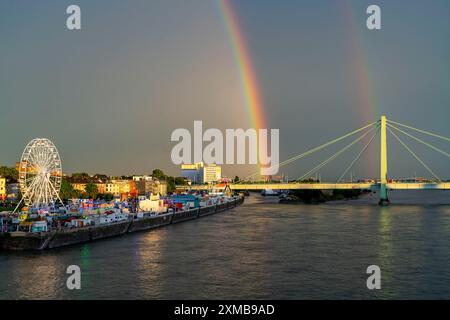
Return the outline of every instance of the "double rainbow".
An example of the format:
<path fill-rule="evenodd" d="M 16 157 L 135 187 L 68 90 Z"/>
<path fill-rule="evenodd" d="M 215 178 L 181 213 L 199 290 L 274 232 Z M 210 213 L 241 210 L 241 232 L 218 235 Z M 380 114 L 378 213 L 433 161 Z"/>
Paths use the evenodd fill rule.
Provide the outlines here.
<path fill-rule="evenodd" d="M 239 75 L 248 118 L 252 127 L 256 129 L 266 128 L 266 120 L 264 114 L 264 107 L 249 52 L 244 34 L 237 18 L 237 15 L 232 5 L 232 0 L 217 0 L 218 6 L 229 38 Z M 375 96 L 371 82 L 370 69 L 365 57 L 359 33 L 355 15 L 352 10 L 352 6 L 349 0 L 344 0 L 342 5 L 344 18 L 348 24 L 349 36 L 351 40 L 351 50 L 354 63 L 355 77 L 357 87 L 359 110 L 362 123 L 369 123 L 375 121 L 376 107 Z M 369 156 L 368 168 L 372 171 L 374 167 L 374 155 L 372 151 Z"/>

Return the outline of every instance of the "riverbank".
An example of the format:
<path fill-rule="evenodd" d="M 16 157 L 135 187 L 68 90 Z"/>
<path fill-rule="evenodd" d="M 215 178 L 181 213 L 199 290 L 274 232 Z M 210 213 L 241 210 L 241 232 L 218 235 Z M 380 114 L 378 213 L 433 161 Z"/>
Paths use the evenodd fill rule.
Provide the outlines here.
<path fill-rule="evenodd" d="M 55 248 L 113 237 L 134 232 L 154 229 L 160 227 L 191 220 L 232 209 L 244 202 L 244 197 L 241 196 L 220 204 L 188 210 L 162 214 L 102 225 L 68 229 L 57 230 L 46 232 L 35 233 L 25 232 L 11 232 L 0 234 L 0 248 L 4 250 L 11 250 L 15 251 L 28 250 L 42 250 Z"/>

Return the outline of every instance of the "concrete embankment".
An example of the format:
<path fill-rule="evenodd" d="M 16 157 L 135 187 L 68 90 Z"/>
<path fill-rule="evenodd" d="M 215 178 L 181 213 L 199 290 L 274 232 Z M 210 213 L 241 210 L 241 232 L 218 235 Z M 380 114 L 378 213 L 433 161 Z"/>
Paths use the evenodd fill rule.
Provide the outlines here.
<path fill-rule="evenodd" d="M 106 225 L 91 226 L 81 228 L 57 230 L 43 233 L 34 233 L 16 232 L 0 234 L 0 247 L 4 250 L 40 250 L 49 249 L 96 240 L 117 236 L 138 231 L 148 230 L 172 224 L 195 219 L 201 217 L 228 210 L 237 206 L 244 202 L 244 197 L 239 198 L 222 204 L 165 214 L 145 217 L 144 218 L 118 222 Z"/>
<path fill-rule="evenodd" d="M 177 223 L 198 218 L 198 208 L 195 208 L 197 209 L 193 209 L 184 211 L 179 211 L 173 214 L 172 223 Z"/>
<path fill-rule="evenodd" d="M 37 233 L 13 232 L 15 233 L 5 233 L 0 235 L 0 242 L 2 249 L 7 250 L 42 250 L 46 248 L 48 244 L 48 240 L 50 239 L 50 235 L 42 236 L 41 234 Z"/>
<path fill-rule="evenodd" d="M 167 213 L 161 215 L 145 217 L 141 219 L 136 219 L 132 221 L 130 226 L 128 230 L 129 233 L 157 228 L 160 227 L 171 224 L 172 222 L 173 214 L 171 213 Z"/>
<path fill-rule="evenodd" d="M 200 208 L 199 211 L 198 216 L 201 217 L 209 215 L 216 213 L 216 206 L 214 205 L 215 206 L 211 206 Z"/>
<path fill-rule="evenodd" d="M 84 228 L 68 229 L 64 229 L 52 232 L 49 236 L 50 238 L 48 244 L 46 248 L 50 249 L 70 245 L 90 241 L 90 227 L 82 227 Z M 45 233 L 42 234 L 45 236 Z"/>
<path fill-rule="evenodd" d="M 95 226 L 94 227 L 90 227 L 90 240 L 96 240 L 115 236 L 124 234 L 128 232 L 130 226 L 132 221 L 130 219 L 129 221 L 117 222 L 112 224 Z"/>

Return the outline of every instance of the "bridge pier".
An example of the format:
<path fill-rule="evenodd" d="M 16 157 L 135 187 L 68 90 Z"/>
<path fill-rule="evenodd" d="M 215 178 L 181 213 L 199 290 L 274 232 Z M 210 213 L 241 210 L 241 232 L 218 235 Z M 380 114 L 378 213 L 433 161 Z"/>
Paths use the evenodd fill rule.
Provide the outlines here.
<path fill-rule="evenodd" d="M 389 203 L 387 188 L 387 178 L 388 172 L 387 155 L 386 122 L 386 118 L 383 114 L 380 121 L 381 125 L 380 130 L 381 143 L 380 144 L 381 148 L 380 153 L 381 157 L 380 158 L 380 196 L 379 205 L 388 205 Z"/>
<path fill-rule="evenodd" d="M 386 184 L 381 184 L 380 187 L 380 199 L 378 204 L 381 206 L 385 206 L 390 204 L 390 202 L 388 198 L 388 195 L 387 188 Z"/>

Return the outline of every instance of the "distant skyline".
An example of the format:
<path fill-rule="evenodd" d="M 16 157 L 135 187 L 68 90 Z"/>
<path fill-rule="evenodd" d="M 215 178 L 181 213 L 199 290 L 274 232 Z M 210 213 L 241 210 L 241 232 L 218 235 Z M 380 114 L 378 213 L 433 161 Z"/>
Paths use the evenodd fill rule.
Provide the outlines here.
<path fill-rule="evenodd" d="M 82 9 L 82 31 L 67 31 L 65 8 L 74 1 L 24 1 L 0 0 L 0 165 L 13 166 L 30 140 L 39 136 L 51 139 L 59 149 L 65 173 L 82 172 L 118 175 L 151 173 L 153 169 L 160 168 L 170 175 L 178 176 L 181 170 L 170 161 L 170 133 L 177 128 L 193 129 L 193 120 L 202 120 L 206 128 L 249 128 L 255 125 L 243 87 L 242 66 L 236 58 L 236 39 L 224 20 L 223 3 L 229 5 L 240 28 L 240 35 L 248 54 L 248 65 L 253 71 L 255 88 L 259 90 L 261 116 L 268 128 L 280 128 L 280 161 L 377 120 L 383 113 L 391 119 L 450 137 L 448 122 L 450 111 L 450 2 L 445 0 L 425 1 L 369 1 L 363 0 L 309 1 L 211 0 L 191 0 L 75 1 Z M 390 177 L 428 176 L 423 167 L 390 136 L 388 143 Z M 405 138 L 406 142 L 443 178 L 450 178 L 450 169 L 447 158 Z M 378 140 L 353 170 L 357 176 L 378 176 Z M 329 151 L 282 168 L 280 172 L 296 179 L 334 152 Z M 321 171 L 322 177 L 332 179 L 338 177 L 362 147 L 358 146 L 347 156 L 337 159 Z M 369 4 L 378 4 L 382 11 L 382 30 L 371 31 L 366 28 L 366 9 Z M 256 166 L 224 165 L 223 174 L 245 176 L 258 170 Z M 435 140 L 427 139 L 450 153 L 450 146 Z"/>

